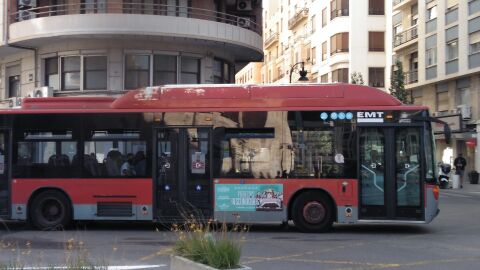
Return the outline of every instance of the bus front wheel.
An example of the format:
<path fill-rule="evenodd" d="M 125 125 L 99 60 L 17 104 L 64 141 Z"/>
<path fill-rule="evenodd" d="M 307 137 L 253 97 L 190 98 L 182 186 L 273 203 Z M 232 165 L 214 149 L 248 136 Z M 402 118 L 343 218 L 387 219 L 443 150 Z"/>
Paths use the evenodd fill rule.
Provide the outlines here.
<path fill-rule="evenodd" d="M 68 225 L 71 222 L 72 216 L 71 206 L 69 200 L 64 193 L 54 190 L 48 190 L 37 195 L 33 200 L 31 204 L 30 218 L 34 226 L 42 230 L 53 230 L 62 229 Z"/>
<path fill-rule="evenodd" d="M 300 195 L 295 200 L 292 207 L 292 218 L 296 227 L 303 232 L 324 232 L 329 230 L 333 223 L 333 206 L 329 199 L 326 198 L 322 193 L 310 191 Z"/>

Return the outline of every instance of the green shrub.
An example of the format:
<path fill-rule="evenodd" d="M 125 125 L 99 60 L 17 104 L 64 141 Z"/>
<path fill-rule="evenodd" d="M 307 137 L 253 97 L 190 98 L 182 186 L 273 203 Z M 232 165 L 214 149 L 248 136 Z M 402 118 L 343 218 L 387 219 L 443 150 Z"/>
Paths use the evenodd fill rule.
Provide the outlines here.
<path fill-rule="evenodd" d="M 230 269 L 238 267 L 241 254 L 241 246 L 236 240 L 230 237 L 231 234 L 224 229 L 216 237 L 207 230 L 203 229 L 198 229 L 193 231 L 180 231 L 180 235 L 174 249 L 175 254 L 189 259 L 196 262 L 220 269 Z"/>

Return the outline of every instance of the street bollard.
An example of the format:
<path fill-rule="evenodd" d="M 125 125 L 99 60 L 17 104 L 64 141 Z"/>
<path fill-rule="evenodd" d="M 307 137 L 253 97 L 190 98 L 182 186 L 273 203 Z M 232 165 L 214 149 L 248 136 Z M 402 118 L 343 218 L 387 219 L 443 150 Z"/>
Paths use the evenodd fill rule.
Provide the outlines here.
<path fill-rule="evenodd" d="M 452 188 L 455 189 L 459 189 L 460 187 L 460 175 L 456 174 L 454 174 L 452 178 Z"/>

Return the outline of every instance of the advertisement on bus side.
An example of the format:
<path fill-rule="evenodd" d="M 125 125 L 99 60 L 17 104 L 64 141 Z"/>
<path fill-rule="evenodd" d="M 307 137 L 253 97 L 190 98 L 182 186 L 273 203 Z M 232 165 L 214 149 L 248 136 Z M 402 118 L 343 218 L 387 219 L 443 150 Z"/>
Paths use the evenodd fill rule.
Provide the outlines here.
<path fill-rule="evenodd" d="M 217 184 L 215 187 L 215 211 L 282 211 L 283 207 L 283 184 Z"/>

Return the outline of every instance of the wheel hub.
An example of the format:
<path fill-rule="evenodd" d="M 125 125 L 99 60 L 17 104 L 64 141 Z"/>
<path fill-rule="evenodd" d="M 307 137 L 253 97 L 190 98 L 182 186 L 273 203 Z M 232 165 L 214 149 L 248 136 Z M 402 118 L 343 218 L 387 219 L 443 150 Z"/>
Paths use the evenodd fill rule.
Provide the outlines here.
<path fill-rule="evenodd" d="M 324 219 L 326 214 L 326 209 L 321 203 L 314 201 L 306 204 L 303 209 L 303 216 L 305 220 L 309 223 L 314 224 L 319 223 Z"/>
<path fill-rule="evenodd" d="M 44 219 L 50 222 L 53 222 L 58 220 L 62 215 L 62 209 L 60 203 L 55 200 L 49 200 L 44 203 L 42 210 L 42 215 Z"/>

